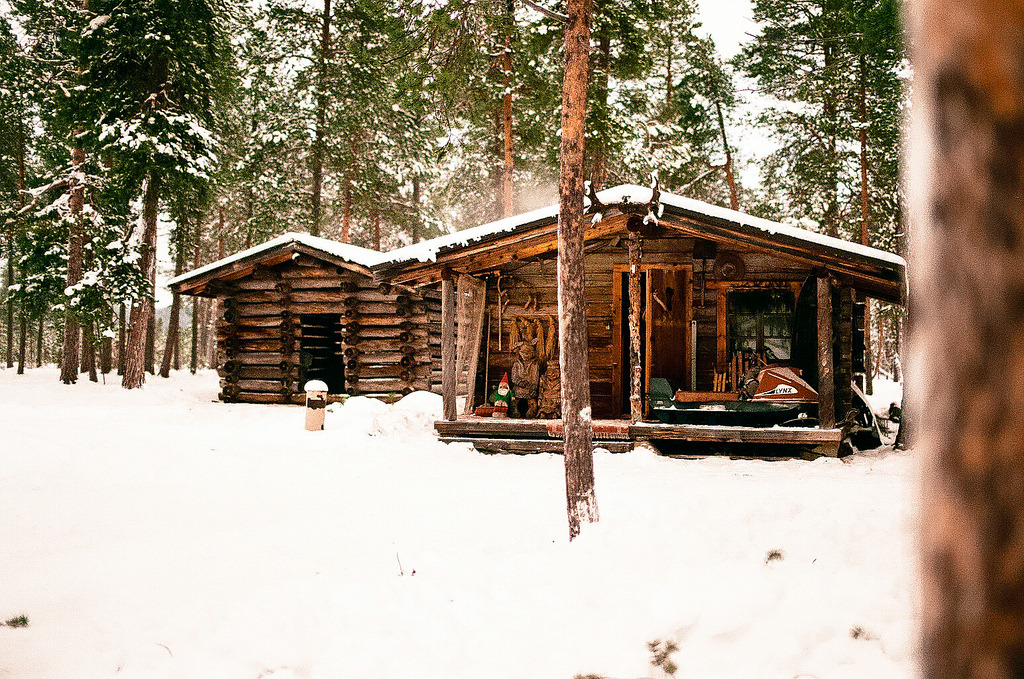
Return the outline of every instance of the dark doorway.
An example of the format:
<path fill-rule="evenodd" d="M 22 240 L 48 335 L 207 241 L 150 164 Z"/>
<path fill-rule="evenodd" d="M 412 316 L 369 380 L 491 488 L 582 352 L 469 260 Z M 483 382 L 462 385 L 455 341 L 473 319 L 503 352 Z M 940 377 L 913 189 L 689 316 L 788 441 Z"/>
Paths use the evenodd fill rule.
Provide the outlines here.
<path fill-rule="evenodd" d="M 300 348 L 300 357 L 302 369 L 300 376 L 300 383 L 314 379 L 321 380 L 327 384 L 329 393 L 341 394 L 346 392 L 344 359 L 340 351 L 341 335 L 340 314 L 308 314 L 301 316 L 302 333 Z"/>

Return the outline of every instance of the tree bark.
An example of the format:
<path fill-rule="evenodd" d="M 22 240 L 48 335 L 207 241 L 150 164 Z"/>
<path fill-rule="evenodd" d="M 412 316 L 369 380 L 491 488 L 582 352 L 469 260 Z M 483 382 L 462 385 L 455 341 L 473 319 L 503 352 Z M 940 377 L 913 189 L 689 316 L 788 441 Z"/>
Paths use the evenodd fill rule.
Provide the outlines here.
<path fill-rule="evenodd" d="M 146 327 L 145 346 L 145 371 L 153 375 L 156 375 L 155 362 L 155 349 L 157 329 L 156 325 L 155 302 L 151 299 L 150 310 Z M 155 292 L 155 276 L 153 282 L 153 288 Z"/>
<path fill-rule="evenodd" d="M 111 372 L 113 361 L 113 340 L 108 334 L 101 339 L 100 360 L 100 372 L 105 375 Z"/>
<path fill-rule="evenodd" d="M 43 317 L 40 317 L 38 327 L 38 331 L 36 343 L 36 368 L 42 367 L 44 356 L 43 346 L 44 328 L 45 322 Z"/>
<path fill-rule="evenodd" d="M 442 384 L 443 418 L 448 421 L 455 421 L 457 417 L 456 393 L 458 378 L 456 370 L 456 329 L 455 325 L 456 311 L 456 303 L 455 284 L 451 272 L 444 271 L 442 281 L 441 338 L 442 364 Z"/>
<path fill-rule="evenodd" d="M 601 111 L 605 117 L 608 113 L 609 82 L 611 66 L 610 43 L 609 29 L 605 27 L 599 34 L 597 41 L 595 77 L 596 83 L 596 97 L 600 105 Z M 608 141 L 605 134 L 600 133 L 593 140 L 591 151 L 592 162 L 591 181 L 595 191 L 602 190 L 606 186 L 608 174 Z"/>
<path fill-rule="evenodd" d="M 191 373 L 194 374 L 198 371 L 199 343 L 199 296 L 192 296 L 191 303 L 192 312 L 191 323 L 191 348 L 189 368 Z M 194 243 L 193 266 L 193 270 L 198 269 L 200 265 L 201 247 L 201 220 L 196 220 L 193 236 Z"/>
<path fill-rule="evenodd" d="M 579 535 L 582 522 L 596 522 L 599 517 L 594 485 L 588 345 L 586 318 L 584 243 L 585 220 L 583 215 L 585 126 L 590 33 L 591 0 L 569 0 L 565 33 L 565 62 L 563 88 L 560 164 L 558 242 L 558 300 L 564 455 L 569 533 L 570 541 Z"/>
<path fill-rule="evenodd" d="M 506 1 L 505 20 L 504 52 L 501 61 L 504 90 L 502 100 L 502 113 L 503 163 L 501 174 L 502 192 L 502 218 L 514 216 L 513 172 L 514 168 L 512 125 L 513 112 L 512 101 L 512 56 L 511 35 L 513 27 L 513 17 L 514 9 L 512 0 Z"/>
<path fill-rule="evenodd" d="M 163 356 L 159 375 L 164 378 L 169 378 L 171 366 L 175 363 L 179 338 L 180 309 L 181 303 L 180 294 L 173 292 L 172 303 Z M 181 275 L 184 271 L 186 239 L 184 234 L 188 228 L 184 225 L 180 225 L 182 232 L 176 245 L 175 264 L 175 276 Z M 174 369 L 178 369 L 177 364 Z"/>
<path fill-rule="evenodd" d="M 7 368 L 12 368 L 14 364 L 14 301 L 9 288 L 14 282 L 14 263 L 13 226 L 7 233 L 7 242 L 6 285 L 4 291 L 6 302 L 7 321 L 6 326 L 6 362 Z"/>
<path fill-rule="evenodd" d="M 326 72 L 330 47 L 331 0 L 324 0 L 321 30 L 321 40 L 317 58 L 316 99 L 316 123 L 314 143 L 311 156 L 312 186 L 310 235 L 317 236 L 321 235 L 322 209 L 322 193 L 326 140 L 326 114 L 328 102 L 326 90 Z"/>
<path fill-rule="evenodd" d="M 118 334 L 117 365 L 117 374 L 123 376 L 125 367 L 126 345 L 126 327 L 127 323 L 126 314 L 126 306 L 122 303 L 119 309 Z"/>
<path fill-rule="evenodd" d="M 25 370 L 27 342 L 28 324 L 28 320 L 23 308 L 19 312 L 19 339 L 18 362 L 18 367 L 17 374 L 24 374 Z"/>
<path fill-rule="evenodd" d="M 155 275 L 158 199 L 160 188 L 160 179 L 152 174 L 146 182 L 143 204 L 143 229 L 141 267 L 151 289 L 132 305 L 125 356 L 122 383 L 123 388 L 128 389 L 141 388 L 145 382 L 147 336 L 153 314 L 153 302 L 152 293 L 155 286 Z"/>
<path fill-rule="evenodd" d="M 81 280 L 83 263 L 82 220 L 81 216 L 84 205 L 84 189 L 76 178 L 72 178 L 70 187 L 71 195 L 70 199 L 71 217 L 69 221 L 68 259 L 66 283 L 70 288 Z M 77 383 L 81 344 L 80 339 L 80 328 L 70 307 L 65 310 L 65 321 L 61 376 L 61 381 L 65 384 Z M 72 161 L 76 176 L 85 159 L 85 155 L 83 150 L 77 148 L 72 150 Z"/>
<path fill-rule="evenodd" d="M 18 129 L 18 206 L 24 208 L 26 197 L 25 198 L 26 186 L 25 182 L 26 172 L 25 156 L 27 141 L 27 136 L 24 121 L 19 118 Z M 25 312 L 24 303 L 22 303 L 19 310 L 20 339 L 18 365 L 18 374 L 24 374 L 26 359 L 26 350 L 28 326 L 28 320 Z M 14 251 L 12 243 L 8 253 L 9 260 L 13 259 Z"/>
<path fill-rule="evenodd" d="M 738 192 L 733 171 L 733 163 L 731 149 L 727 140 L 724 118 L 720 103 L 716 101 L 715 104 L 726 161 L 724 167 L 727 183 L 730 193 L 730 205 L 733 210 L 739 210 Z"/>
<path fill-rule="evenodd" d="M 91 325 L 86 325 L 83 329 L 83 342 L 82 351 L 84 367 L 83 373 L 88 373 L 90 382 L 98 382 L 96 351 L 95 343 Z"/>
<path fill-rule="evenodd" d="M 867 148 L 867 129 L 866 82 L 867 72 L 865 55 L 861 54 L 859 58 L 859 99 L 858 104 L 860 123 L 859 137 L 860 145 L 861 201 L 861 243 L 866 246 L 870 246 L 870 217 Z M 871 337 L 871 299 L 866 297 L 865 302 L 863 323 L 864 331 L 864 347 L 865 393 L 869 395 L 873 394 L 873 387 Z"/>
<path fill-rule="evenodd" d="M 922 661 L 923 676 L 930 678 L 999 679 L 1024 676 L 1024 466 L 1020 463 L 1024 442 L 1024 408 L 1019 386 L 1024 378 L 1024 211 L 1024 74 L 1020 41 L 1024 31 L 1024 4 L 994 0 L 920 0 L 910 4 L 914 69 L 912 152 L 921 154 L 911 163 L 913 260 L 910 268 L 910 329 L 917 367 L 911 403 L 917 448 L 924 468 L 921 563 L 924 589 Z"/>

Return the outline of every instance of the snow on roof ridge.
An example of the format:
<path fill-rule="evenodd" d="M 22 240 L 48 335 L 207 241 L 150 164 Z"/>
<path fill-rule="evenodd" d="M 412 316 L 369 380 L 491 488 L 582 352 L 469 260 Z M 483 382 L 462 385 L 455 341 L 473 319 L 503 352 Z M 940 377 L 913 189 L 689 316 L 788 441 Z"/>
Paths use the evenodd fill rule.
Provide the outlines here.
<path fill-rule="evenodd" d="M 165 284 L 170 285 L 210 272 L 227 265 L 289 243 L 300 243 L 308 247 L 368 268 L 380 263 L 385 257 L 384 253 L 311 235 L 303 232 L 288 232 L 272 239 L 173 278 Z"/>
<path fill-rule="evenodd" d="M 727 221 L 742 226 L 752 227 L 770 234 L 779 234 L 904 267 L 906 263 L 902 257 L 886 251 L 758 217 L 741 212 L 663 191 L 660 198 L 663 204 L 694 213 Z M 557 217 L 559 209 L 558 203 L 525 213 L 495 221 L 393 250 L 382 255 L 378 264 L 395 264 L 412 261 L 436 261 L 437 254 L 443 249 L 463 245 L 497 234 L 515 231 L 519 227 L 535 222 Z M 614 203 L 629 200 L 636 203 L 649 202 L 652 188 L 633 184 L 622 184 L 596 193 L 602 203 Z M 585 206 L 589 206 L 589 201 L 585 199 Z"/>

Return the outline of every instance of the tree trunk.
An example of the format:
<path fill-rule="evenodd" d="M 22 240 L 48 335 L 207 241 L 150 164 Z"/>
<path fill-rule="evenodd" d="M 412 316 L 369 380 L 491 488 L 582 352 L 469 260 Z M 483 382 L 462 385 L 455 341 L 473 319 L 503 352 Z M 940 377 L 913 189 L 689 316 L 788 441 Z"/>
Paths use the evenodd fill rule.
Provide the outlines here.
<path fill-rule="evenodd" d="M 343 200 L 343 217 L 341 234 L 339 240 L 343 243 L 348 243 L 350 238 L 353 204 L 353 178 L 358 162 L 359 148 L 356 135 L 354 133 L 350 142 L 351 158 L 351 165 L 345 173 L 344 183 Z"/>
<path fill-rule="evenodd" d="M 501 61 L 503 76 L 502 118 L 503 162 L 501 174 L 502 194 L 502 218 L 514 216 L 513 172 L 514 166 L 513 150 L 512 123 L 513 110 L 512 105 L 512 54 L 511 37 L 514 19 L 513 15 L 514 9 L 512 0 L 506 1 L 505 20 L 504 52 Z"/>
<path fill-rule="evenodd" d="M 172 303 L 164 351 L 159 375 L 164 378 L 169 378 L 171 366 L 176 362 L 176 358 L 179 336 L 180 310 L 181 303 L 180 294 L 173 292 Z M 186 226 L 181 225 L 182 232 L 176 245 L 175 264 L 175 276 L 181 275 L 184 271 L 186 239 L 184 235 Z M 180 369 L 175 364 L 175 370 Z"/>
<path fill-rule="evenodd" d="M 18 207 L 24 207 L 26 186 L 25 181 L 26 172 L 25 163 L 25 155 L 27 140 L 24 121 L 19 118 L 18 127 Z M 26 359 L 26 350 L 28 326 L 28 320 L 25 312 L 24 303 L 21 304 L 19 317 L 20 333 L 18 368 L 18 374 L 24 374 Z M 8 253 L 8 258 L 13 260 L 14 250 L 12 243 Z"/>
<path fill-rule="evenodd" d="M 199 343 L 199 296 L 192 296 L 191 303 L 192 310 L 191 327 L 191 347 L 189 368 L 191 373 L 194 374 L 198 371 Z M 196 220 L 193 238 L 194 242 L 193 269 L 198 269 L 200 265 L 201 249 L 201 220 Z"/>
<path fill-rule="evenodd" d="M 90 382 L 98 382 L 95 345 L 94 338 L 91 325 L 86 325 L 83 329 L 83 342 L 82 351 L 84 366 L 83 372 L 88 373 Z"/>
<path fill-rule="evenodd" d="M 724 168 L 727 182 L 730 193 L 730 205 L 733 210 L 739 210 L 738 193 L 733 170 L 733 162 L 731 153 L 731 149 L 727 141 L 725 123 L 720 103 L 716 101 L 715 104 L 726 161 Z"/>
<path fill-rule="evenodd" d="M 39 321 L 37 338 L 36 343 L 36 368 L 42 367 L 44 361 L 43 350 L 44 327 L 45 323 L 44 318 L 40 317 Z"/>
<path fill-rule="evenodd" d="M 126 344 L 126 327 L 127 323 L 126 316 L 126 307 L 122 303 L 119 308 L 118 335 L 117 364 L 117 374 L 123 376 L 125 368 Z"/>
<path fill-rule="evenodd" d="M 441 340 L 442 362 L 442 392 L 443 418 L 448 421 L 457 421 L 457 409 L 456 396 L 458 377 L 456 369 L 456 315 L 457 304 L 454 279 L 450 271 L 445 270 L 442 276 Z"/>
<path fill-rule="evenodd" d="M 413 184 L 412 193 L 412 198 L 414 210 L 414 214 L 412 224 L 410 237 L 411 243 L 417 243 L 420 239 L 419 229 L 421 224 L 421 195 L 420 178 L 415 175 L 412 180 Z"/>
<path fill-rule="evenodd" d="M 1024 376 L 1024 220 L 1024 82 L 1020 37 L 1024 32 L 1024 6 L 1017 2 L 922 0 L 910 5 L 914 38 L 914 129 L 910 148 L 921 153 L 912 167 L 914 257 L 911 268 L 910 328 L 916 369 L 912 405 L 918 448 L 924 469 L 921 560 L 924 590 L 922 661 L 923 676 L 931 678 L 999 679 L 1024 676 L 1024 464 L 1024 412 L 1019 388 Z"/>
<path fill-rule="evenodd" d="M 316 125 L 314 142 L 311 156 L 312 186 L 310 235 L 317 236 L 321 235 L 323 170 L 325 157 L 326 115 L 328 100 L 326 90 L 326 72 L 330 47 L 331 0 L 324 0 L 321 30 L 321 39 L 317 57 L 316 96 Z"/>
<path fill-rule="evenodd" d="M 70 205 L 72 215 L 69 224 L 68 259 L 66 283 L 70 288 L 81 280 L 83 263 L 82 220 L 81 216 L 84 205 L 84 188 L 72 177 Z M 79 326 L 70 308 L 65 311 L 64 341 L 62 358 L 61 381 L 65 384 L 72 384 L 77 381 L 79 364 L 80 346 L 80 331 Z M 85 152 L 77 148 L 72 151 L 72 162 L 76 173 L 85 160 Z"/>
<path fill-rule="evenodd" d="M 609 28 L 604 28 L 598 37 L 596 66 L 595 70 L 596 98 L 600 106 L 602 124 L 606 123 L 608 114 L 609 81 L 611 65 Z M 608 173 L 608 154 L 606 134 L 600 133 L 593 141 L 591 152 L 592 161 L 591 182 L 596 192 L 606 187 Z M 603 124 L 601 132 L 606 132 L 606 128 Z"/>
<path fill-rule="evenodd" d="M 588 345 L 584 283 L 584 243 L 585 221 L 583 217 L 584 181 L 583 177 L 591 7 L 591 0 L 569 0 L 565 30 L 565 63 L 563 84 L 562 127 L 560 162 L 558 244 L 558 300 L 564 456 L 570 542 L 579 534 L 582 522 L 596 522 L 599 517 L 594 485 Z"/>
<path fill-rule="evenodd" d="M 112 369 L 113 340 L 109 335 L 105 335 L 101 340 L 100 359 L 100 372 L 105 375 L 110 373 Z"/>
<path fill-rule="evenodd" d="M 151 300 L 149 317 L 147 322 L 145 342 L 145 371 L 153 375 L 156 375 L 155 360 L 155 351 L 157 328 L 154 300 Z M 155 278 L 152 286 L 155 291 Z"/>
<path fill-rule="evenodd" d="M 867 126 L 868 122 L 866 100 L 866 57 L 861 53 L 859 60 L 859 99 L 858 104 L 860 123 L 859 137 L 860 145 L 861 203 L 861 243 L 866 246 L 870 246 L 870 215 L 867 154 Z M 869 395 L 873 394 L 872 356 L 871 345 L 871 301 L 868 297 L 865 301 L 864 316 L 864 346 L 865 393 Z"/>
<path fill-rule="evenodd" d="M 825 97 L 823 105 L 823 114 L 827 125 L 825 137 L 826 166 L 825 170 L 827 185 L 826 189 L 827 201 L 823 227 L 826 234 L 833 237 L 838 237 L 839 217 L 839 183 L 837 129 L 837 104 L 835 96 L 829 89 L 825 87 Z M 827 42 L 824 46 L 824 70 L 826 74 L 832 73 L 836 67 L 835 62 L 836 45 Z M 827 2 L 825 12 L 830 15 L 835 9 L 830 9 Z"/>
<path fill-rule="evenodd" d="M 6 330 L 6 368 L 14 368 L 14 301 L 9 287 L 14 284 L 15 277 L 14 270 L 14 262 L 13 227 L 8 231 L 7 240 L 7 246 L 6 285 L 4 291 L 6 302 L 6 313 L 7 317 Z"/>
<path fill-rule="evenodd" d="M 18 362 L 18 369 L 17 374 L 24 374 L 25 370 L 28 326 L 28 320 L 23 308 L 19 312 L 19 339 Z"/>
<path fill-rule="evenodd" d="M 132 305 L 125 356 L 122 386 L 126 389 L 141 388 L 145 382 L 145 371 L 147 360 L 147 337 L 153 315 L 153 307 L 152 292 L 155 287 L 155 272 L 158 204 L 160 181 L 158 177 L 151 175 L 146 183 L 143 205 L 143 229 L 141 268 L 150 286 L 150 290 Z"/>

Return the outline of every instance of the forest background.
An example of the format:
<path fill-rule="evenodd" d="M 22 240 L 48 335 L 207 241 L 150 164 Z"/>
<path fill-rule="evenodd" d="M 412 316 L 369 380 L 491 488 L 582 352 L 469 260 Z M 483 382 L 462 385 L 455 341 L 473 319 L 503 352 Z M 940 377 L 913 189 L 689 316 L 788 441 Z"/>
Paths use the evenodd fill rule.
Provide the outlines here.
<path fill-rule="evenodd" d="M 177 274 L 288 231 L 301 231 L 382 251 L 556 202 L 557 189 L 564 2 L 512 0 L 175 0 L 0 0 L 0 263 L 3 267 L 0 344 L 7 368 L 60 363 L 64 383 L 117 370 L 127 388 L 141 386 L 146 374 L 206 366 L 213 358 L 214 308 L 205 300 L 173 301 L 166 314 L 152 313 L 159 252 Z M 585 173 L 597 188 L 644 181 L 654 172 L 668 191 L 903 254 L 904 191 L 899 178 L 903 124 L 911 79 L 898 0 L 752 0 L 749 15 L 727 19 L 722 50 L 700 22 L 700 6 L 689 0 L 594 0 Z M 874 371 L 899 379 L 900 310 L 876 303 L 868 314 Z M 736 30 L 751 29 L 738 43 Z"/>

